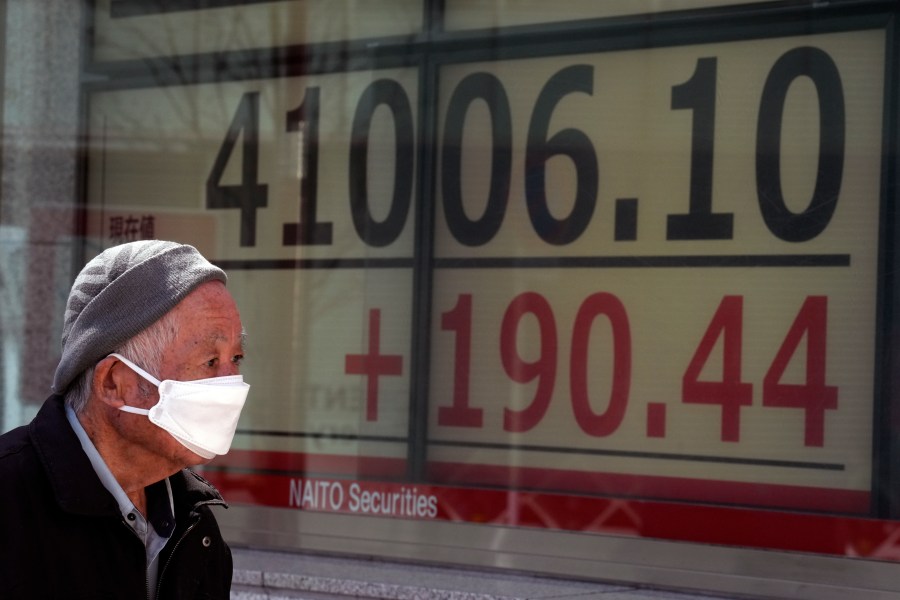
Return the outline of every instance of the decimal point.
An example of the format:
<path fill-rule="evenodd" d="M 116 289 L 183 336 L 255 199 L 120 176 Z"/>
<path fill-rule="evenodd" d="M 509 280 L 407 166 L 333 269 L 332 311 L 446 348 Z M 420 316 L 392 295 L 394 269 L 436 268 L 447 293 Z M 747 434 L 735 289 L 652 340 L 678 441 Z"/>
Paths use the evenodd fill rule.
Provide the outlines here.
<path fill-rule="evenodd" d="M 637 237 L 637 218 L 638 198 L 621 198 L 616 200 L 615 219 L 615 241 L 635 241 Z"/>
<path fill-rule="evenodd" d="M 655 437 L 660 438 L 665 437 L 666 423 L 666 413 L 667 405 L 664 403 L 649 403 L 647 406 L 647 437 Z"/>

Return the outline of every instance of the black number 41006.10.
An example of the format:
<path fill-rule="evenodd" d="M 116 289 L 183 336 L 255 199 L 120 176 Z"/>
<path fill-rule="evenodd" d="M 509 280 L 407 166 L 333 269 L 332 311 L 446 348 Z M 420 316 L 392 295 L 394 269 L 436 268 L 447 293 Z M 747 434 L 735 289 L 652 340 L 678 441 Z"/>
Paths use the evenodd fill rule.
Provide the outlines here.
<path fill-rule="evenodd" d="M 827 227 L 833 215 L 841 187 L 845 148 L 845 108 L 840 74 L 829 54 L 815 47 L 797 47 L 783 54 L 773 65 L 764 84 L 758 110 L 755 157 L 757 197 L 763 219 L 771 234 L 784 241 L 803 242 L 815 238 Z M 452 91 L 443 126 L 439 182 L 443 198 L 443 211 L 450 233 L 462 245 L 479 246 L 488 243 L 501 228 L 509 200 L 513 153 L 511 108 L 502 82 L 491 73 L 477 72 L 465 76 Z M 563 68 L 550 77 L 539 93 L 529 122 L 524 160 L 525 202 L 534 231 L 546 244 L 567 245 L 578 239 L 589 224 L 597 202 L 600 174 L 596 152 L 590 138 L 580 129 L 565 128 L 551 134 L 549 130 L 552 113 L 563 98 L 571 94 L 593 94 L 594 66 L 578 64 Z M 402 233 L 411 206 L 416 148 L 412 107 L 404 88 L 392 79 L 377 79 L 361 94 L 353 117 L 349 155 L 348 205 L 356 233 L 365 244 L 376 248 L 390 245 Z M 699 58 L 691 79 L 671 87 L 671 110 L 693 110 L 688 211 L 668 215 L 666 237 L 670 240 L 727 240 L 733 237 L 733 213 L 713 211 L 712 189 L 716 108 L 717 58 Z M 211 209 L 240 209 L 240 245 L 256 246 L 257 211 L 268 206 L 268 186 L 259 182 L 259 92 L 244 93 L 207 178 L 206 206 Z M 791 85 L 802 76 L 810 79 L 817 92 L 819 104 L 819 145 L 815 187 L 806 209 L 795 213 L 785 203 L 781 182 L 781 139 L 785 101 Z M 285 131 L 304 131 L 298 222 L 283 224 L 282 241 L 284 246 L 333 244 L 332 222 L 320 221 L 317 208 L 319 147 L 320 87 L 309 87 L 298 107 L 286 113 Z M 491 154 L 490 183 L 483 213 L 473 219 L 463 210 L 462 177 L 463 130 L 470 106 L 478 100 L 486 103 L 490 116 Z M 393 121 L 395 148 L 392 198 L 387 216 L 379 221 L 371 215 L 367 182 L 369 139 L 373 117 L 380 106 L 388 109 Z M 572 161 L 576 178 L 575 197 L 568 215 L 557 217 L 549 211 L 545 175 L 547 162 L 557 155 Z M 242 175 L 238 185 L 222 185 L 223 173 L 242 135 Z M 625 233 L 615 239 L 631 239 L 626 225 Z"/>

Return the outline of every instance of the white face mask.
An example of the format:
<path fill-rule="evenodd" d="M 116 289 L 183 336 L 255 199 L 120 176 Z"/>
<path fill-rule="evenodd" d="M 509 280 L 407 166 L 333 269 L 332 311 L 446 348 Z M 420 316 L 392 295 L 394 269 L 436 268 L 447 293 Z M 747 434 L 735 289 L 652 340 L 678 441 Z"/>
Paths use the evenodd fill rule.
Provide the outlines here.
<path fill-rule="evenodd" d="M 150 421 L 169 433 L 184 446 L 205 459 L 211 459 L 216 455 L 222 455 L 228 452 L 236 429 L 239 416 L 246 399 L 250 386 L 244 382 L 242 375 L 226 376 L 190 381 L 158 380 L 123 356 L 115 353 L 109 355 L 117 358 L 147 380 L 159 388 L 159 402 L 148 410 L 129 406 L 119 407 L 122 411 L 148 416 Z"/>

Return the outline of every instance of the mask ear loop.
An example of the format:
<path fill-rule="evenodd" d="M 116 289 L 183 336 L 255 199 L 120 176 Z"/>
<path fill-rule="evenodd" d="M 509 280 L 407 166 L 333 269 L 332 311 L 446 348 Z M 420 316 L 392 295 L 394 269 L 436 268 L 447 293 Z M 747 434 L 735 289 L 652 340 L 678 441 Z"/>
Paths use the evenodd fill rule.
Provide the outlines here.
<path fill-rule="evenodd" d="M 131 368 L 133 370 L 144 378 L 152 383 L 157 387 L 161 386 L 161 382 L 131 361 L 118 353 L 111 353 L 106 357 L 115 357 Z"/>
<path fill-rule="evenodd" d="M 147 416 L 149 415 L 149 409 L 142 409 L 135 407 L 127 405 L 123 405 L 118 409 L 124 412 Z"/>
<path fill-rule="evenodd" d="M 134 371 L 145 379 L 152 383 L 157 387 L 161 386 L 161 382 L 131 361 L 118 353 L 111 353 L 106 357 L 115 357 L 128 366 Z M 126 405 L 124 405 L 119 409 L 125 412 L 142 415 L 149 415 L 149 409 L 143 409 Z"/>

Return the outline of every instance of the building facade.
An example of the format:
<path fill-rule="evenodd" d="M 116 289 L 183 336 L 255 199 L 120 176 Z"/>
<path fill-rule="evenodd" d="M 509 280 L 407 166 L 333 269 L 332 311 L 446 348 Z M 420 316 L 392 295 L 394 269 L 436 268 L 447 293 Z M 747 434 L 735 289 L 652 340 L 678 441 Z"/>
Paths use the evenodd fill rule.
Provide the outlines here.
<path fill-rule="evenodd" d="M 27 422 L 49 393 L 68 288 L 82 264 L 110 245 L 140 239 L 171 239 L 192 244 L 226 271 L 250 338 L 244 377 L 253 386 L 231 452 L 202 469 L 233 506 L 219 517 L 234 547 L 375 558 L 463 568 L 480 567 L 575 579 L 795 598 L 888 598 L 900 593 L 900 396 L 894 320 L 900 127 L 900 5 L 893 1 L 638 0 L 626 2 L 510 0 L 97 0 L 87 1 L 1 2 L 4 29 L 0 225 L 0 431 Z"/>

